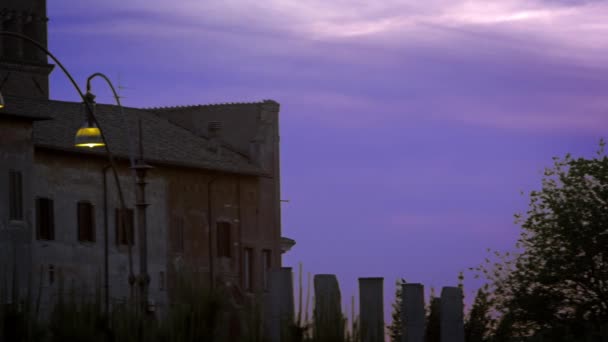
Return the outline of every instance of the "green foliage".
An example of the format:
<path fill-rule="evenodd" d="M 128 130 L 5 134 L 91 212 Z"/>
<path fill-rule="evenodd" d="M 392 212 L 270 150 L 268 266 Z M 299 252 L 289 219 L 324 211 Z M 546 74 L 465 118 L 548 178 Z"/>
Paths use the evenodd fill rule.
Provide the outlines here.
<path fill-rule="evenodd" d="M 509 330 L 511 337 L 535 337 L 555 341 L 568 341 L 572 339 L 580 339 L 591 331 L 601 331 L 608 321 L 608 214 L 608 159 L 604 150 L 605 143 L 601 141 L 596 157 L 575 159 L 568 155 L 563 159 L 554 158 L 554 167 L 545 170 L 541 191 L 531 191 L 529 209 L 525 215 L 516 215 L 517 222 L 521 224 L 522 230 L 517 246 L 517 253 L 494 253 L 498 260 L 494 262 L 487 258 L 485 264 L 477 268 L 488 280 L 494 309 L 504 317 L 501 324 L 495 324 L 494 329 L 501 330 L 502 340 L 506 340 L 505 331 Z"/>
<path fill-rule="evenodd" d="M 222 287 L 210 292 L 200 279 L 190 274 L 179 274 L 173 292 L 172 304 L 162 316 L 157 318 L 139 313 L 131 301 L 114 304 L 107 318 L 103 312 L 103 307 L 99 290 L 92 294 L 84 289 L 65 291 L 63 285 L 63 279 L 59 279 L 58 291 L 51 297 L 56 299 L 48 319 L 39 321 L 36 310 L 40 295 L 41 286 L 33 299 L 30 292 L 21 306 L 15 304 L 0 306 L 0 341 L 23 342 L 86 341 L 90 342 L 103 341 L 128 342 L 141 341 L 152 342 L 195 341 L 266 342 L 263 319 L 262 294 L 258 294 L 247 299 L 242 307 L 236 307 L 228 300 L 229 296 Z M 347 329 L 347 321 L 343 314 L 331 321 L 325 322 L 319 326 L 323 331 L 320 335 L 336 337 L 332 339 L 319 340 L 312 336 L 310 329 L 314 324 L 305 319 L 301 322 L 302 312 L 294 322 L 283 322 L 282 342 L 360 342 L 359 323 L 353 312 L 351 327 Z M 0 295 L 6 294 L 7 287 L 0 281 Z M 238 329 L 237 339 L 230 334 Z"/>
<path fill-rule="evenodd" d="M 440 298 L 436 297 L 434 288 L 431 288 L 431 294 L 429 299 L 428 312 L 426 324 L 425 339 L 426 342 L 440 342 Z"/>
<path fill-rule="evenodd" d="M 58 300 L 52 311 L 48 328 L 51 334 L 51 341 L 62 341 L 67 342 L 88 340 L 92 342 L 97 341 L 103 341 L 104 321 L 100 314 L 101 310 L 101 304 L 100 297 L 97 295 L 94 300 L 90 301 L 85 294 L 79 293 L 73 290 L 69 292 L 67 298 L 64 296 L 63 291 L 59 291 Z"/>
<path fill-rule="evenodd" d="M 470 342 L 483 342 L 488 341 L 486 337 L 489 331 L 491 324 L 491 320 L 489 316 L 491 305 L 488 299 L 488 295 L 483 288 L 478 290 L 477 294 L 470 312 L 469 312 L 467 320 L 465 324 L 465 341 Z"/>
<path fill-rule="evenodd" d="M 391 324 L 387 327 L 389 331 L 390 341 L 393 342 L 401 342 L 402 336 L 403 327 L 402 316 L 402 304 L 403 300 L 402 289 L 402 284 L 406 283 L 405 279 L 401 278 L 401 279 L 396 280 L 395 300 L 392 304 L 392 320 Z"/>
<path fill-rule="evenodd" d="M 37 342 L 42 340 L 45 335 L 45 328 L 37 322 L 37 310 L 34 299 L 38 299 L 42 286 L 40 283 L 38 290 L 38 297 L 33 298 L 33 293 L 31 286 L 27 289 L 24 298 L 20 298 L 19 292 L 13 289 L 9 290 L 10 287 L 6 270 L 0 271 L 0 298 L 5 299 L 10 297 L 10 302 L 6 303 L 3 300 L 0 304 L 0 341 L 23 342 Z M 16 267 L 13 267 L 12 274 L 10 278 L 14 278 L 16 274 Z M 16 284 L 12 283 L 13 287 Z M 29 284 L 31 285 L 31 278 Z"/>

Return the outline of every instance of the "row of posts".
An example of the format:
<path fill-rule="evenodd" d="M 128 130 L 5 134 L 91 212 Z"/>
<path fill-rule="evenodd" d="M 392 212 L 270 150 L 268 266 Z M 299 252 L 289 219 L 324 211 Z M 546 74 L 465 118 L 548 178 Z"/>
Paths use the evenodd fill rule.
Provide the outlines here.
<path fill-rule="evenodd" d="M 314 290 L 315 296 L 313 333 L 318 341 L 340 341 L 344 339 L 344 324 L 341 306 L 341 295 L 336 275 L 322 274 L 314 276 Z M 385 342 L 384 304 L 383 278 L 359 278 L 359 322 L 361 342 Z M 272 271 L 270 277 L 270 293 L 269 318 L 267 327 L 272 342 L 280 342 L 282 329 L 289 323 L 294 321 L 294 302 L 292 269 L 286 267 L 279 270 Z M 408 283 L 402 285 L 402 305 L 401 310 L 403 326 L 402 335 L 402 342 L 424 342 L 425 335 L 426 314 L 424 296 L 424 288 L 422 284 Z M 440 299 L 440 342 L 464 342 L 463 301 L 463 294 L 460 287 L 443 287 Z"/>

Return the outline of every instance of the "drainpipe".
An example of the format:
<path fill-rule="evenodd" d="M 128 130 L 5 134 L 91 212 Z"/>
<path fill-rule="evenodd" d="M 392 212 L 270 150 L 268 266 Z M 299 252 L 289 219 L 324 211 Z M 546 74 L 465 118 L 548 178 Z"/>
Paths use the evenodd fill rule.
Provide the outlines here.
<path fill-rule="evenodd" d="M 211 186 L 217 179 L 218 181 L 219 177 L 215 177 L 207 182 L 207 190 L 208 194 L 207 195 L 208 204 L 207 213 L 208 225 L 209 233 L 208 231 L 209 263 L 209 275 L 210 289 L 213 290 L 214 286 L 215 277 L 214 270 L 213 246 L 212 237 L 212 190 Z"/>
<path fill-rule="evenodd" d="M 111 166 L 107 165 L 102 168 L 103 182 L 103 214 L 104 236 L 104 311 L 107 319 L 109 316 L 109 250 L 109 246 L 108 239 L 109 241 L 108 226 L 108 213 L 107 178 L 107 171 Z"/>
<path fill-rule="evenodd" d="M 239 273 L 240 277 L 238 278 L 242 279 L 244 270 L 243 269 L 243 246 L 242 248 L 243 240 L 243 229 L 241 221 L 242 219 L 242 214 L 241 191 L 241 178 L 237 175 L 237 204 L 238 208 L 237 210 L 238 230 L 239 234 L 238 249 L 236 254 L 234 255 L 238 256 Z M 238 289 L 242 286 L 242 280 L 239 283 Z"/>

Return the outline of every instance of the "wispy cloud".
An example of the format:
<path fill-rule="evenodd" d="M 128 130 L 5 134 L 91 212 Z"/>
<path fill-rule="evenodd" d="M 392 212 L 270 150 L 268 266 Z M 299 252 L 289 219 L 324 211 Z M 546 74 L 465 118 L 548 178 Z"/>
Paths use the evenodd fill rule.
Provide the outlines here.
<path fill-rule="evenodd" d="M 67 38 L 85 34 L 128 40 L 123 51 L 104 54 L 104 58 L 120 65 L 128 56 L 147 55 L 146 60 L 138 60 L 139 67 L 170 75 L 186 70 L 203 75 L 224 74 L 225 83 L 204 89 L 188 87 L 194 93 L 211 93 L 226 89 L 242 89 L 233 95 L 248 98 L 263 93 L 294 109 L 294 115 L 305 116 L 336 125 L 365 125 L 375 122 L 392 122 L 419 117 L 508 129 L 534 131 L 572 130 L 595 133 L 605 121 L 608 104 L 601 99 L 598 89 L 608 89 L 605 57 L 608 53 L 607 2 L 541 1 L 508 0 L 493 2 L 479 0 L 385 1 L 321 1 L 271 0 L 256 2 L 238 0 L 218 1 L 182 1 L 178 3 L 157 0 L 105 1 L 86 19 L 76 0 L 60 0 L 54 8 L 62 23 L 51 28 Z M 91 49 L 89 61 L 100 53 Z M 174 96 L 181 101 L 184 89 Z"/>

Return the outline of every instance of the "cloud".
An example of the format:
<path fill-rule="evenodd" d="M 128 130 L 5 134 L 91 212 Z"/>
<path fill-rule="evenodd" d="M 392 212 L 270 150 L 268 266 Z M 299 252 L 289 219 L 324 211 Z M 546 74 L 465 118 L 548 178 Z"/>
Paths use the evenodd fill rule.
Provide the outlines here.
<path fill-rule="evenodd" d="M 205 102 L 198 94 L 208 94 L 210 100 L 221 99 L 221 94 L 231 93 L 230 98 L 273 98 L 283 103 L 294 116 L 321 121 L 330 125 L 364 126 L 384 123 L 403 123 L 416 118 L 450 121 L 473 125 L 534 132 L 566 131 L 597 132 L 604 123 L 608 107 L 599 89 L 608 89 L 606 64 L 608 26 L 604 19 L 608 13 L 608 3 L 594 2 L 505 0 L 500 2 L 435 0 L 422 2 L 406 1 L 320 1 L 270 0 L 262 2 L 238 1 L 183 1 L 178 4 L 158 0 L 108 1 L 97 3 L 95 12 L 78 10 L 82 4 L 73 0 L 61 0 L 51 8 L 58 17 L 50 30 L 68 40 L 91 34 L 119 47 L 79 52 L 77 63 L 90 63 L 98 54 L 117 67 L 134 58 L 146 74 L 179 82 L 179 76 L 188 72 L 213 81 L 190 84 L 172 95 L 170 91 L 160 100 L 182 101 L 188 91 L 195 95 L 194 101 Z M 141 94 L 144 105 L 162 105 L 171 103 L 151 103 Z"/>

